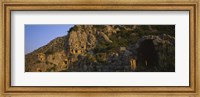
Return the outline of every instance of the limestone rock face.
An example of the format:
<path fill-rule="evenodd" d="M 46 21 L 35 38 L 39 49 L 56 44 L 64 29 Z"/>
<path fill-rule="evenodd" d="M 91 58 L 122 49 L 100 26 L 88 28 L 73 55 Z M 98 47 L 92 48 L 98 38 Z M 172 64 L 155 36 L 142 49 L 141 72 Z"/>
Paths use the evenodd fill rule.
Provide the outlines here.
<path fill-rule="evenodd" d="M 51 41 L 51 42 L 44 46 L 30 53 L 25 56 L 25 71 L 34 72 L 39 72 L 39 71 L 43 72 L 56 71 L 60 71 L 67 68 L 69 64 L 67 60 L 66 62 L 67 57 L 65 57 L 66 55 L 64 50 L 65 44 L 65 43 L 67 40 L 68 36 L 62 36 L 64 37 L 59 37 Z M 60 64 L 64 62 L 65 64 L 65 66 L 62 65 L 64 64 Z M 62 57 L 64 58 L 61 58 Z"/>
<path fill-rule="evenodd" d="M 97 42 L 96 38 L 93 34 L 89 34 L 88 37 L 87 46 L 86 44 L 86 49 L 89 50 L 95 47 L 96 46 L 96 42 Z"/>
<path fill-rule="evenodd" d="M 104 38 L 106 42 L 112 43 L 112 42 L 109 38 L 104 32 L 101 32 L 98 34 Z"/>
<path fill-rule="evenodd" d="M 64 52 L 64 50 L 60 52 L 57 52 L 50 54 L 39 53 L 37 57 L 38 59 L 39 60 L 32 63 L 34 64 L 28 64 L 27 68 L 26 66 L 27 71 L 36 71 L 40 72 L 39 71 L 43 72 L 54 71 L 61 71 L 66 69 L 66 67 L 67 69 L 70 63 Z"/>
<path fill-rule="evenodd" d="M 171 30 L 167 31 L 161 29 L 155 29 L 156 27 L 140 25 L 76 25 L 71 28 L 66 36 L 56 38 L 46 45 L 26 55 L 26 63 L 26 67 L 25 71 L 32 72 L 67 72 L 65 71 L 74 72 L 112 72 L 135 71 L 173 71 L 175 66 L 174 65 L 175 45 L 175 41 L 174 32 L 170 33 Z M 165 31 L 163 35 L 162 32 L 158 31 Z"/>
<path fill-rule="evenodd" d="M 175 45 L 175 38 L 171 36 L 166 34 L 162 34 L 162 35 L 157 36 L 159 35 L 152 35 L 144 36 L 138 40 L 138 42 L 136 44 L 136 48 L 138 48 L 141 44 L 143 42 L 146 40 L 152 40 L 153 44 L 156 46 L 163 44 Z"/>
<path fill-rule="evenodd" d="M 103 38 L 102 42 L 103 41 L 107 41 L 106 42 L 112 43 L 112 39 L 111 41 L 108 36 L 114 34 L 112 33 L 116 33 L 116 29 L 114 27 L 110 26 L 106 26 L 102 28 L 99 28 L 92 25 L 77 25 L 73 27 L 74 28 L 69 31 L 69 36 L 68 40 L 69 42 L 65 43 L 68 45 L 66 45 L 68 49 L 67 49 L 70 54 L 83 54 L 87 51 L 89 51 L 96 47 L 96 46 L 98 39 Z M 108 34 L 105 34 L 106 33 Z"/>

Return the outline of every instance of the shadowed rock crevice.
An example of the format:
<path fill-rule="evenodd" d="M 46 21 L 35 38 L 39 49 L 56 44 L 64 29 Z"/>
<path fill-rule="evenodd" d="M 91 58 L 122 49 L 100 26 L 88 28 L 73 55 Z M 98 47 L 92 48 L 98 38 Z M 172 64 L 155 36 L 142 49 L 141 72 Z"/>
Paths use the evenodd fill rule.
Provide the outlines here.
<path fill-rule="evenodd" d="M 147 69 L 149 70 L 153 70 L 155 66 L 156 68 L 158 65 L 158 54 L 155 48 L 155 44 L 154 46 L 153 41 L 154 40 L 148 39 L 143 41 L 138 49 L 138 60 L 139 66 L 138 68 L 142 70 Z"/>

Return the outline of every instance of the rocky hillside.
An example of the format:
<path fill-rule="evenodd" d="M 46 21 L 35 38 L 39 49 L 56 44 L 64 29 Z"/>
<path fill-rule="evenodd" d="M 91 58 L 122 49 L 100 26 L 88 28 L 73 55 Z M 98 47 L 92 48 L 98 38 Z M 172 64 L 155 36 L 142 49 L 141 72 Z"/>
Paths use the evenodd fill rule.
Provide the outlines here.
<path fill-rule="evenodd" d="M 46 45 L 42 47 L 41 47 L 34 51 L 30 53 L 25 56 L 25 64 L 26 66 L 25 71 L 38 71 L 35 69 L 39 68 L 43 71 L 46 71 L 47 68 L 50 68 L 49 64 L 46 64 L 46 62 L 39 62 L 42 60 L 38 59 L 43 56 L 41 55 L 45 55 L 44 61 L 45 59 L 46 61 L 46 56 L 49 55 L 56 53 L 60 53 L 63 52 L 64 54 L 64 49 L 66 40 L 68 36 L 62 36 L 64 37 L 59 37 L 53 40 Z"/>
<path fill-rule="evenodd" d="M 150 26 L 146 25 L 76 25 L 71 28 L 66 36 L 56 38 L 46 45 L 36 50 L 31 53 L 27 54 L 25 58 L 26 72 L 33 72 L 37 71 L 46 72 L 54 71 L 71 72 L 124 72 L 139 71 L 162 72 L 169 71 L 167 72 L 175 71 L 175 25 L 154 25 Z"/>

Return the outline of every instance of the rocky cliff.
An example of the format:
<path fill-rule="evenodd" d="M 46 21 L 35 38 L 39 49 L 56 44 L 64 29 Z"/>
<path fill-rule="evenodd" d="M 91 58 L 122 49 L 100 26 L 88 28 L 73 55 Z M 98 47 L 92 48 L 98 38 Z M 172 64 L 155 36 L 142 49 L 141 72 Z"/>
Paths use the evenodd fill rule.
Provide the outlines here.
<path fill-rule="evenodd" d="M 26 71 L 29 72 L 41 71 L 44 72 L 56 71 L 69 72 L 119 72 L 142 71 L 175 71 L 175 29 L 174 25 L 154 25 L 150 26 L 144 25 L 76 25 L 71 28 L 66 36 L 56 38 L 46 45 L 26 55 L 25 59 Z"/>

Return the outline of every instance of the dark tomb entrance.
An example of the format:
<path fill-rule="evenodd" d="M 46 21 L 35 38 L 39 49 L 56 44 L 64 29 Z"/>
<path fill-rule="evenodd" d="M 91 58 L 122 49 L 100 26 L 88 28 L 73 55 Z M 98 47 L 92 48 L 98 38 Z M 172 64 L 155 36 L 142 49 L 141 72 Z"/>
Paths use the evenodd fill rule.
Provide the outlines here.
<path fill-rule="evenodd" d="M 155 49 L 155 45 L 153 44 L 153 40 L 151 39 L 146 39 L 148 40 L 144 40 L 140 45 L 138 49 L 138 57 L 139 69 L 143 71 L 155 71 L 155 67 L 159 66 L 158 65 L 158 55 L 156 50 Z"/>

